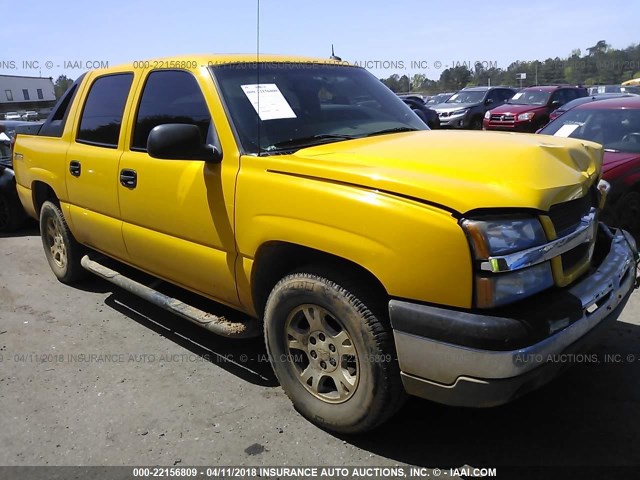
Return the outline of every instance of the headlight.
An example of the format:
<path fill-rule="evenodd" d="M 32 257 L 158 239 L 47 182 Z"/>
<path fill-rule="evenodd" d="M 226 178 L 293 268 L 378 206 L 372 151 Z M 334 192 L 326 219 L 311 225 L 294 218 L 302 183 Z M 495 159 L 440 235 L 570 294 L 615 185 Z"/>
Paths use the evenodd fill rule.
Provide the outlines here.
<path fill-rule="evenodd" d="M 533 118 L 535 114 L 534 112 L 529 112 L 525 113 L 518 115 L 517 119 L 520 121 L 527 121 L 533 119 Z"/>
<path fill-rule="evenodd" d="M 554 285 L 551 267 L 549 262 L 545 262 L 532 267 L 508 273 L 479 276 L 476 277 L 476 297 L 475 305 L 479 308 L 492 308 L 515 302 L 540 292 Z"/>
<path fill-rule="evenodd" d="M 467 235 L 475 258 L 478 262 L 487 260 L 491 257 L 505 255 L 524 250 L 547 243 L 547 239 L 541 224 L 537 218 L 533 217 L 526 218 L 504 215 L 481 219 L 471 219 L 463 220 L 461 224 Z M 548 288 L 554 284 L 550 263 L 546 262 L 531 267 L 509 272 L 495 273 L 480 272 L 477 268 L 475 276 L 475 306 L 479 308 L 491 308 L 511 303 L 530 296 Z"/>
<path fill-rule="evenodd" d="M 492 111 L 487 111 L 484 116 L 484 118 L 488 120 L 489 118 L 490 120 L 491 112 Z"/>
<path fill-rule="evenodd" d="M 491 256 L 508 254 L 543 244 L 547 242 L 546 236 L 538 219 L 507 216 L 493 217 L 484 220 L 463 220 L 462 225 L 471 241 L 476 260 L 486 260 Z"/>
<path fill-rule="evenodd" d="M 465 108 L 466 109 L 461 109 L 451 112 L 451 116 L 463 115 L 464 114 L 469 110 Z"/>

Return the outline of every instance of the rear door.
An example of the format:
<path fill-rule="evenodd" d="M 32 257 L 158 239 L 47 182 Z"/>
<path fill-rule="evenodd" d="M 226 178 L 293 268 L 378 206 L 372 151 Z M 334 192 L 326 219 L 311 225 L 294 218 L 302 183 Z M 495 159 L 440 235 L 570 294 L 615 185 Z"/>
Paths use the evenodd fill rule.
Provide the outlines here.
<path fill-rule="evenodd" d="M 69 203 L 69 211 L 74 234 L 80 242 L 99 250 L 119 259 L 126 260 L 127 256 L 122 233 L 122 225 L 118 200 L 118 163 L 123 150 L 122 120 L 130 105 L 134 74 L 130 72 L 101 75 L 91 81 L 75 130 L 76 134 L 67 152 L 66 161 L 66 181 Z"/>
<path fill-rule="evenodd" d="M 128 145 L 120 161 L 118 193 L 122 215 L 124 239 L 133 264 L 146 271 L 189 289 L 234 306 L 238 305 L 234 269 L 236 254 L 233 219 L 235 180 L 239 166 L 237 157 L 228 154 L 221 163 L 210 163 L 200 160 L 171 160 L 152 158 L 147 154 L 147 139 L 150 132 L 157 125 L 173 123 L 192 124 L 199 126 L 202 138 L 214 144 L 215 128 L 202 88 L 214 89 L 210 78 L 198 79 L 191 71 L 177 70 L 156 70 L 149 72 L 142 86 L 136 111 L 132 113 L 132 129 Z"/>

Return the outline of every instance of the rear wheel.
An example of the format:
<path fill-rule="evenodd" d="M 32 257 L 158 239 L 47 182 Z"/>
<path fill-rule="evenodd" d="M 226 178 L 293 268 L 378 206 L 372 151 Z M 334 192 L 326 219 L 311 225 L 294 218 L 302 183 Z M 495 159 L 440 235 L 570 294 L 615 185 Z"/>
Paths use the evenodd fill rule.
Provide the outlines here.
<path fill-rule="evenodd" d="M 74 238 L 59 207 L 50 201 L 46 201 L 42 206 L 40 214 L 40 228 L 42 241 L 46 257 L 53 272 L 62 283 L 73 283 L 83 278 L 86 274 L 80 263 L 81 259 L 84 254 L 84 249 Z"/>
<path fill-rule="evenodd" d="M 344 433 L 358 433 L 372 429 L 386 420 L 401 407 L 404 397 L 391 331 L 383 311 L 368 306 L 360 299 L 367 297 L 360 292 L 355 295 L 356 288 L 332 275 L 336 281 L 310 271 L 288 275 L 275 286 L 268 299 L 265 312 L 265 338 L 272 365 L 282 387 L 300 413 L 323 428 Z"/>

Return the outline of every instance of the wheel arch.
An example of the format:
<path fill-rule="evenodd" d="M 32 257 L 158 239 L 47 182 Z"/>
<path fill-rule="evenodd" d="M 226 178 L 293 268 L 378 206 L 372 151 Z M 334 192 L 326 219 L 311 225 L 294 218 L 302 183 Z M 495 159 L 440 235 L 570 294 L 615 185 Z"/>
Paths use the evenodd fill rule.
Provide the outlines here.
<path fill-rule="evenodd" d="M 34 209 L 37 216 L 39 217 L 42 206 L 46 201 L 50 201 L 60 208 L 60 203 L 59 198 L 54 189 L 48 184 L 44 182 L 40 181 L 34 181 L 32 184 L 32 193 Z"/>
<path fill-rule="evenodd" d="M 383 299 L 389 296 L 381 281 L 370 271 L 355 262 L 326 252 L 302 245 L 279 241 L 272 241 L 261 245 L 256 254 L 251 274 L 251 290 L 254 307 L 259 319 L 263 316 L 266 303 L 270 293 L 279 280 L 288 274 L 307 266 L 313 266 L 324 271 L 334 270 L 338 276 L 347 276 L 368 288 L 372 289 L 373 297 Z"/>

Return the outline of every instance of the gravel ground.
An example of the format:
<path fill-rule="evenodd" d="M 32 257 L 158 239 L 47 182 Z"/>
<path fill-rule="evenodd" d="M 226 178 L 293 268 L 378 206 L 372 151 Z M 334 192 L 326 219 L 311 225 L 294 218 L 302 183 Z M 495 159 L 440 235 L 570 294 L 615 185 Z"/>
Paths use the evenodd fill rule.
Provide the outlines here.
<path fill-rule="evenodd" d="M 504 407 L 482 410 L 449 408 L 413 398 L 396 418 L 374 433 L 357 437 L 340 437 L 324 432 L 302 418 L 293 408 L 275 380 L 260 340 L 233 341 L 215 336 L 95 278 L 76 288 L 57 283 L 45 260 L 37 230 L 32 229 L 0 240 L 0 446 L 0 465 L 386 465 L 405 464 L 435 467 L 471 465 L 531 465 L 576 466 L 640 465 L 638 425 L 640 420 L 640 293 L 633 296 L 619 321 L 596 350 L 600 363 L 581 363 L 546 387 Z"/>

